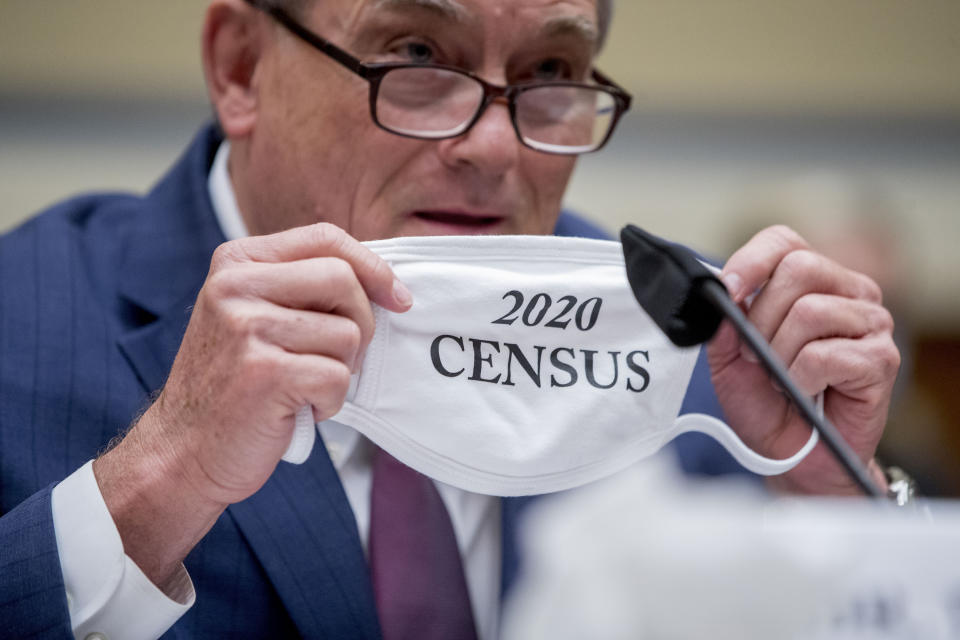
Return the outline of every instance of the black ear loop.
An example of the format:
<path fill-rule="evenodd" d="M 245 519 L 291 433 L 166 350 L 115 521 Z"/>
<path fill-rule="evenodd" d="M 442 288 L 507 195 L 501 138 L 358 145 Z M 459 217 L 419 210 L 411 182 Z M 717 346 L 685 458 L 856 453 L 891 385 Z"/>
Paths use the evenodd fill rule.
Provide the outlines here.
<path fill-rule="evenodd" d="M 833 424 L 824 416 L 819 415 L 810 399 L 800 391 L 770 346 L 730 297 L 722 282 L 687 249 L 665 241 L 633 225 L 627 225 L 620 231 L 628 280 L 638 302 L 673 343 L 682 347 L 703 343 L 713 336 L 724 318 L 728 318 L 770 375 L 784 391 L 813 429 L 817 431 L 837 460 L 866 495 L 879 498 L 885 495 L 870 476 L 866 468 Z"/>

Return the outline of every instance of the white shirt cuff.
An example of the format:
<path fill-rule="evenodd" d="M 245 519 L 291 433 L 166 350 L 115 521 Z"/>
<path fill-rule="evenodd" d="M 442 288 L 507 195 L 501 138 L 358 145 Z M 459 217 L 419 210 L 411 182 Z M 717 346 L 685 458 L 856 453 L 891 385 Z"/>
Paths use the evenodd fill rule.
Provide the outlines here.
<path fill-rule="evenodd" d="M 52 493 L 52 508 L 55 533 L 73 632 L 78 639 L 96 631 L 109 638 L 150 639 L 157 638 L 173 625 L 194 603 L 195 595 L 193 583 L 182 564 L 170 592 L 166 594 L 153 584 L 133 561 L 124 553 L 121 538 L 104 501 L 89 461 L 55 487 Z"/>

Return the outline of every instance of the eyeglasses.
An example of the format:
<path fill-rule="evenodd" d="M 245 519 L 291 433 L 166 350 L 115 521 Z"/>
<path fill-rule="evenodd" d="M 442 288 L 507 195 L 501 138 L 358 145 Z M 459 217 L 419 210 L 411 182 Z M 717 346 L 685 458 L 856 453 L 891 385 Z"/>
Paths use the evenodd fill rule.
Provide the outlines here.
<path fill-rule="evenodd" d="M 480 118 L 488 106 L 498 98 L 506 99 L 514 130 L 523 145 L 547 153 L 571 155 L 597 151 L 608 141 L 619 119 L 630 107 L 631 95 L 597 70 L 593 71 L 592 78 L 597 84 L 560 81 L 501 86 L 490 83 L 469 72 L 448 65 L 399 63 L 365 63 L 305 27 L 284 10 L 274 6 L 265 7 L 256 0 L 246 0 L 250 5 L 268 13 L 293 34 L 368 82 L 370 114 L 375 124 L 386 131 L 405 137 L 433 140 L 452 138 L 465 134 Z"/>

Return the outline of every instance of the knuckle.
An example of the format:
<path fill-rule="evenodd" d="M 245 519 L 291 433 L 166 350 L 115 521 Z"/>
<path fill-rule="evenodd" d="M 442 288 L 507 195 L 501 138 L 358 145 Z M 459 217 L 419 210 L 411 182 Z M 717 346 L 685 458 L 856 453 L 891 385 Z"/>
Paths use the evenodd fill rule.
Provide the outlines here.
<path fill-rule="evenodd" d="M 328 385 L 335 391 L 337 396 L 341 399 L 345 397 L 350 385 L 351 371 L 347 365 L 338 361 L 333 361 L 330 366 L 330 370 L 328 378 Z"/>
<path fill-rule="evenodd" d="M 764 236 L 769 242 L 782 247 L 788 250 L 808 247 L 808 244 L 800 234 L 790 227 L 784 224 L 777 224 L 766 228 L 759 233 L 758 236 Z"/>
<path fill-rule="evenodd" d="M 270 386 L 278 383 L 282 384 L 281 377 L 284 372 L 284 368 L 281 363 L 269 349 L 253 347 L 246 350 L 242 362 L 242 369 L 248 380 L 253 380 L 256 387 Z"/>
<path fill-rule="evenodd" d="M 804 249 L 798 249 L 789 252 L 782 259 L 778 268 L 787 276 L 793 280 L 805 280 L 812 277 L 822 265 L 822 258 L 812 251 Z"/>
<path fill-rule="evenodd" d="M 879 407 L 885 405 L 889 397 L 889 391 L 887 386 L 874 384 L 860 391 L 860 400 L 862 404 L 861 410 L 864 414 L 869 415 L 875 407 Z"/>
<path fill-rule="evenodd" d="M 803 295 L 795 301 L 791 310 L 791 314 L 795 320 L 801 325 L 816 324 L 821 320 L 827 310 L 821 297 L 813 295 Z"/>
<path fill-rule="evenodd" d="M 323 277 L 325 281 L 325 285 L 334 296 L 339 298 L 352 295 L 351 291 L 353 287 L 357 286 L 358 280 L 351 264 L 345 260 L 337 257 L 322 258 L 323 270 Z"/>
<path fill-rule="evenodd" d="M 257 334 L 257 324 L 254 318 L 246 314 L 237 312 L 236 310 L 230 309 L 225 312 L 222 317 L 222 322 L 228 332 L 234 335 L 248 337 Z"/>
<path fill-rule="evenodd" d="M 871 379 L 875 384 L 871 386 L 878 388 L 878 392 L 885 392 L 892 388 L 900 369 L 901 363 L 901 357 L 899 351 L 891 339 L 886 339 L 863 356 L 863 367 L 874 374 Z"/>
<path fill-rule="evenodd" d="M 235 240 L 223 243 L 216 247 L 212 255 L 211 262 L 211 271 L 219 271 L 241 260 L 243 253 L 240 247 L 241 241 Z"/>
<path fill-rule="evenodd" d="M 887 377 L 894 377 L 899 371 L 901 363 L 901 355 L 899 350 L 894 343 L 892 339 L 888 339 L 884 341 L 884 345 L 879 356 L 880 363 Z"/>
<path fill-rule="evenodd" d="M 272 319 L 260 313 L 246 311 L 237 314 L 237 324 L 242 330 L 245 336 L 263 338 L 267 335 L 272 324 Z"/>
<path fill-rule="evenodd" d="M 209 275 L 203 287 L 207 295 L 216 300 L 223 300 L 237 295 L 239 291 L 240 283 L 230 270 L 224 269 L 220 269 L 215 271 Z"/>
<path fill-rule="evenodd" d="M 363 340 L 363 332 L 360 326 L 354 322 L 348 322 L 345 325 L 341 339 L 346 348 L 349 353 L 356 353 L 361 347 Z"/>
<path fill-rule="evenodd" d="M 892 333 L 895 325 L 895 322 L 893 317 L 889 310 L 884 307 L 876 304 L 873 308 L 872 319 L 872 323 L 874 330 L 886 333 Z"/>
<path fill-rule="evenodd" d="M 216 308 L 216 330 L 220 333 L 242 339 L 262 338 L 268 334 L 274 320 L 266 313 L 262 306 L 254 304 L 244 300 L 228 300 L 220 303 Z"/>
<path fill-rule="evenodd" d="M 878 283 L 867 275 L 861 273 L 857 273 L 860 279 L 860 289 L 861 287 L 860 297 L 871 302 L 878 304 L 882 304 L 882 290 Z"/>
<path fill-rule="evenodd" d="M 799 370 L 805 372 L 822 372 L 827 368 L 830 357 L 829 351 L 824 344 L 817 342 L 809 343 L 802 347 L 796 358 L 795 364 Z"/>
<path fill-rule="evenodd" d="M 223 328 L 224 333 L 231 335 L 241 335 L 245 333 L 246 325 L 246 320 L 244 316 L 229 305 L 224 305 L 219 309 L 218 322 Z"/>
<path fill-rule="evenodd" d="M 342 406 L 349 389 L 351 372 L 347 366 L 341 362 L 330 359 L 323 369 L 323 373 L 315 378 L 316 386 L 313 392 L 314 399 L 312 403 L 320 413 L 323 420 L 337 414 Z"/>
<path fill-rule="evenodd" d="M 368 300 L 367 304 L 362 305 L 352 319 L 358 324 L 361 335 L 367 340 L 373 335 L 376 327 L 376 322 L 372 304 Z"/>
<path fill-rule="evenodd" d="M 327 279 L 335 283 L 342 285 L 347 283 L 354 278 L 354 273 L 350 264 L 344 259 L 337 257 L 328 257 L 323 259 L 324 270 Z"/>
<path fill-rule="evenodd" d="M 367 267 L 369 272 L 374 279 L 385 281 L 392 281 L 394 277 L 392 270 L 388 263 L 379 256 L 370 251 L 368 254 L 368 263 Z"/>
<path fill-rule="evenodd" d="M 211 265 L 214 270 L 218 270 L 231 260 L 231 249 L 228 243 L 224 243 L 217 246 L 212 254 Z"/>
<path fill-rule="evenodd" d="M 309 226 L 309 232 L 312 237 L 312 242 L 319 247 L 325 248 L 329 251 L 335 251 L 341 248 L 346 240 L 346 234 L 340 227 L 328 222 L 321 222 Z"/>

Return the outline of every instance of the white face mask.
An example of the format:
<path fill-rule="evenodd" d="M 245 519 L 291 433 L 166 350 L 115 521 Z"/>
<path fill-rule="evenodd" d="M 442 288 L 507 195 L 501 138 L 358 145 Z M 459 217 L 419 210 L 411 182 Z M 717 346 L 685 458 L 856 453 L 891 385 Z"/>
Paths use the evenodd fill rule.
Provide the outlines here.
<path fill-rule="evenodd" d="M 680 433 L 699 430 L 719 440 L 744 467 L 765 475 L 785 472 L 801 461 L 817 441 L 814 435 L 800 453 L 785 461 L 769 460 L 749 450 L 727 425 L 701 413 L 677 417 L 698 356 L 698 348 L 674 347 L 636 302 L 627 283 L 621 246 L 618 242 L 544 236 L 406 237 L 364 244 L 385 259 L 415 296 L 412 310 L 398 315 L 375 306 L 376 331 L 343 407 L 333 420 L 353 427 L 404 463 L 435 479 L 469 491 L 504 496 L 545 493 L 571 488 L 604 477 L 655 453 Z M 292 443 L 302 453 L 312 445 L 313 431 L 306 411 L 302 441 Z"/>

